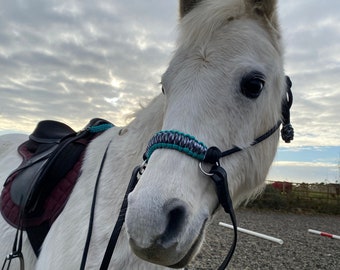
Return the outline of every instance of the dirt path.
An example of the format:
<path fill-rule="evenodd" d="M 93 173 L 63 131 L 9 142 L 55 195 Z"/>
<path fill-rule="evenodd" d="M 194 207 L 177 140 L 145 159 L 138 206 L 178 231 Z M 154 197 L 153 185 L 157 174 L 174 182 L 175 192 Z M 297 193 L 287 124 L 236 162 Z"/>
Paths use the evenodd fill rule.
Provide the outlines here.
<path fill-rule="evenodd" d="M 316 215 L 307 215 L 254 210 L 243 209 L 236 212 L 238 222 L 238 226 L 276 237 L 283 240 L 285 244 L 281 245 L 240 233 L 236 250 L 228 269 L 240 270 L 271 269 L 328 270 L 340 270 L 340 240 L 332 239 L 308 233 L 308 228 L 340 235 L 340 216 Z M 206 241 L 202 251 L 188 269 L 217 269 L 220 263 L 222 262 L 228 251 L 232 240 L 232 230 L 218 226 L 218 222 L 230 223 L 229 217 L 220 211 L 209 228 Z"/>

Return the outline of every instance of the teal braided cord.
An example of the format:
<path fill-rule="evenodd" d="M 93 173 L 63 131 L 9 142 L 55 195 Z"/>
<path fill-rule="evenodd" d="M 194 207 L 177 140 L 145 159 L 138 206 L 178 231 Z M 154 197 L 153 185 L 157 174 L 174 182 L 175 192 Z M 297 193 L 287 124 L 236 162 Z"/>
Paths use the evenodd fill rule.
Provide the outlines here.
<path fill-rule="evenodd" d="M 188 134 L 183 133 L 176 130 L 170 130 L 168 131 L 164 130 L 156 133 L 150 141 L 148 145 L 147 150 L 145 154 L 146 159 L 148 160 L 156 149 L 172 149 L 186 154 L 198 160 L 203 161 L 206 153 L 207 147 L 203 143 L 198 141 L 195 137 Z M 181 142 L 182 146 L 178 144 Z M 187 143 L 187 145 L 184 144 Z"/>
<path fill-rule="evenodd" d="M 97 133 L 102 132 L 108 130 L 108 129 L 113 127 L 113 124 L 112 124 L 106 123 L 108 124 L 103 124 L 96 126 L 92 126 L 88 128 L 88 131 L 92 133 Z"/>
<path fill-rule="evenodd" d="M 205 156 L 205 154 L 198 154 L 192 151 L 187 148 L 172 144 L 166 143 L 158 143 L 160 144 L 155 144 L 151 147 L 150 148 L 147 154 L 147 159 L 149 159 L 154 151 L 157 149 L 171 149 L 176 150 L 180 152 L 182 152 L 192 157 L 201 161 L 203 161 Z"/>

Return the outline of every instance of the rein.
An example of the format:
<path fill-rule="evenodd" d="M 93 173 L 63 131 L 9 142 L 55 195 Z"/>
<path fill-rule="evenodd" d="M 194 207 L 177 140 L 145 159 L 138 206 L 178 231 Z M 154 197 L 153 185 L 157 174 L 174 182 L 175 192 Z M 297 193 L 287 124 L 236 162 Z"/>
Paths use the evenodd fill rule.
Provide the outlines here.
<path fill-rule="evenodd" d="M 109 147 L 111 143 L 111 140 L 110 140 L 105 150 L 100 166 L 98 174 L 96 180 L 94 190 L 91 207 L 90 217 L 89 222 L 89 226 L 87 235 L 81 263 L 80 269 L 85 269 L 86 264 L 87 256 L 89 249 L 92 233 L 94 221 L 95 207 L 97 196 L 98 189 L 99 185 L 99 182 L 104 165 Z"/>

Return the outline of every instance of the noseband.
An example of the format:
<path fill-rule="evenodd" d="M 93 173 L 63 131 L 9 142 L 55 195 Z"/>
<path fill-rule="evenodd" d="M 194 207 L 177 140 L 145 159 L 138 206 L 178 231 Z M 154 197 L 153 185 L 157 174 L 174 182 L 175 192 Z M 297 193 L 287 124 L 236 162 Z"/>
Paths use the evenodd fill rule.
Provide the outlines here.
<path fill-rule="evenodd" d="M 291 89 L 292 83 L 289 77 L 286 75 L 286 83 L 287 87 L 285 97 L 282 102 L 282 120 L 278 121 L 274 126 L 265 133 L 257 138 L 247 146 L 242 148 L 235 146 L 225 151 L 221 151 L 218 147 L 214 146 L 209 148 L 203 143 L 198 141 L 195 137 L 175 130 L 166 130 L 156 133 L 149 142 L 145 153 L 143 157 L 144 161 L 142 165 L 135 168 L 132 174 L 130 182 L 126 191 L 117 222 L 110 238 L 100 269 L 103 270 L 108 268 L 119 234 L 125 219 L 125 215 L 127 208 L 127 198 L 129 193 L 133 190 L 144 170 L 153 152 L 158 149 L 171 149 L 176 150 L 198 160 L 200 169 L 205 175 L 209 176 L 215 184 L 219 202 L 222 206 L 225 212 L 229 214 L 233 225 L 234 239 L 231 247 L 226 257 L 217 270 L 224 270 L 230 261 L 236 247 L 237 239 L 237 224 L 233 206 L 229 191 L 226 171 L 220 165 L 220 159 L 230 155 L 247 149 L 260 143 L 268 138 L 277 131 L 282 123 L 281 135 L 282 139 L 288 144 L 294 138 L 294 130 L 290 123 L 290 110 L 293 101 L 293 97 Z M 204 171 L 202 167 L 202 162 L 213 164 L 209 172 Z"/>

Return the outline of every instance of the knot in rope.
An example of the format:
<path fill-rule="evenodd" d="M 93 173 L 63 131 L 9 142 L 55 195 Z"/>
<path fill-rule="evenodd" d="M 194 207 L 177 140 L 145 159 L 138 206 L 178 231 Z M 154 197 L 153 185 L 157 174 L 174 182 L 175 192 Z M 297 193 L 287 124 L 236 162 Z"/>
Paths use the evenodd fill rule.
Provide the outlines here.
<path fill-rule="evenodd" d="M 283 126 L 281 130 L 281 136 L 283 140 L 287 143 L 290 143 L 291 139 L 292 141 L 294 137 L 294 130 L 290 122 L 290 109 L 292 105 L 293 101 L 293 95 L 291 90 L 292 84 L 291 80 L 287 75 L 286 78 L 286 83 L 287 87 L 286 92 L 286 96 L 283 100 L 282 105 L 282 124 Z"/>
<path fill-rule="evenodd" d="M 281 130 L 281 136 L 283 140 L 287 143 L 290 143 L 291 139 L 292 141 L 294 137 L 294 130 L 291 124 L 290 123 L 288 124 L 283 125 L 282 129 Z"/>
<path fill-rule="evenodd" d="M 204 161 L 211 164 L 215 164 L 219 162 L 219 160 L 222 156 L 222 153 L 220 149 L 214 146 L 215 147 L 210 147 L 207 151 L 204 158 Z"/>

